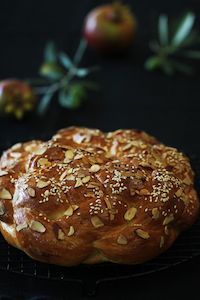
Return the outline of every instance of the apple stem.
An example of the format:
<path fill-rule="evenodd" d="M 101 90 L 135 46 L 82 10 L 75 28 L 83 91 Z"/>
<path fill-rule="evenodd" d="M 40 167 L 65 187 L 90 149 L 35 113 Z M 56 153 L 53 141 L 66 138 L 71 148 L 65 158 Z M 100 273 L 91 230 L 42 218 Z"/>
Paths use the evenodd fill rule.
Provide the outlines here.
<path fill-rule="evenodd" d="M 110 20 L 116 23 L 117 23 L 121 22 L 122 18 L 122 14 L 123 6 L 121 2 L 119 1 L 115 1 L 112 5 L 113 9 L 112 13 L 110 13 L 108 17 L 109 19 Z"/>

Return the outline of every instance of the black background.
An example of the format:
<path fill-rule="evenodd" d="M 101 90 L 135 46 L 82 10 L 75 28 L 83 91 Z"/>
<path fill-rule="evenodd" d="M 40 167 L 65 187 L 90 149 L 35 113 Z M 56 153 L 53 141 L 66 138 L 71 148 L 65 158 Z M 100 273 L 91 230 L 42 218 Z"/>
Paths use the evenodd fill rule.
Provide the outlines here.
<path fill-rule="evenodd" d="M 141 0 L 137 1 L 124 1 L 130 4 L 138 19 L 139 29 L 135 44 L 131 50 L 126 56 L 119 58 L 107 58 L 99 56 L 88 48 L 83 60 L 83 65 L 99 64 L 102 69 L 92 77 L 99 83 L 101 90 L 97 93 L 91 93 L 87 104 L 76 112 L 62 109 L 58 106 L 55 98 L 51 107 L 45 117 L 41 119 L 35 115 L 28 116 L 23 122 L 19 123 L 13 120 L 4 118 L 0 118 L 0 143 L 4 144 L 49 135 L 60 128 L 75 125 L 96 127 L 106 131 L 121 128 L 136 128 L 148 131 L 166 143 L 176 147 L 188 153 L 200 154 L 199 132 L 200 128 L 200 121 L 199 116 L 200 106 L 199 93 L 200 74 L 192 78 L 179 75 L 168 77 L 160 73 L 149 73 L 144 70 L 143 65 L 145 58 L 150 54 L 148 48 L 148 41 L 155 30 L 157 18 L 160 13 L 166 13 L 173 17 L 187 9 L 193 9 L 196 14 L 200 16 L 200 0 Z M 54 40 L 60 48 L 72 55 L 77 47 L 81 34 L 81 29 L 84 17 L 90 9 L 107 1 L 81 0 L 48 0 L 22 0 L 4 1 L 0 0 L 0 79 L 11 77 L 25 78 L 36 77 L 38 68 L 43 58 L 43 49 L 47 41 Z M 188 297 L 199 299 L 198 294 L 199 290 L 200 260 L 196 258 L 194 261 L 169 270 L 135 279 L 117 283 L 102 284 L 97 291 L 96 299 L 178 299 L 188 299 Z M 35 299 L 41 295 L 48 297 L 44 299 L 78 299 L 81 295 L 81 287 L 72 284 L 48 282 L 44 280 L 35 280 L 1 272 L 0 277 L 0 290 L 3 295 L 11 295 L 16 299 Z M 7 299 L 1 295 L 0 299 Z"/>

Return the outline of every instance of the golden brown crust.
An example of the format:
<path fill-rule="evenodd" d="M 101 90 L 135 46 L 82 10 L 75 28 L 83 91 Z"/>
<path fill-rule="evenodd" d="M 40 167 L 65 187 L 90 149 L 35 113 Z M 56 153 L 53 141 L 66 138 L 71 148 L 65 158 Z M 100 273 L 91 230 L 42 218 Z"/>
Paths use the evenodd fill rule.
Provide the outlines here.
<path fill-rule="evenodd" d="M 98 130 L 82 128 L 71 127 L 61 130 L 48 142 L 36 141 L 15 145 L 4 153 L 0 161 L 0 229 L 6 240 L 13 245 L 19 248 L 35 259 L 50 263 L 69 266 L 81 263 L 96 263 L 106 261 L 131 264 L 141 263 L 154 257 L 169 248 L 181 231 L 186 229 L 196 220 L 199 209 L 199 203 L 196 191 L 193 186 L 193 173 L 188 158 L 173 148 L 165 146 L 146 133 L 134 130 L 119 130 L 106 134 Z"/>

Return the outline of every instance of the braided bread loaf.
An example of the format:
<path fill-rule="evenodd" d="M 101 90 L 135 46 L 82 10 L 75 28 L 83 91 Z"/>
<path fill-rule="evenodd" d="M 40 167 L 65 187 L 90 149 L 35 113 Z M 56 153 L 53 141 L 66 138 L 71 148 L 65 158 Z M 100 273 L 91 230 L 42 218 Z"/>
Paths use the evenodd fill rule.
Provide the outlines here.
<path fill-rule="evenodd" d="M 188 158 L 173 148 L 164 146 L 153 137 L 143 132 L 132 130 L 119 130 L 105 134 L 99 130 L 71 127 L 61 130 L 47 142 L 35 141 L 15 145 L 3 154 L 0 161 L 0 228 L 3 235 L 10 244 L 22 250 L 34 259 L 49 263 L 70 266 L 82 263 L 92 264 L 105 261 L 129 264 L 141 263 L 153 258 L 170 247 L 181 231 L 190 227 L 197 217 L 199 209 L 199 203 L 196 191 L 193 186 L 193 174 Z"/>

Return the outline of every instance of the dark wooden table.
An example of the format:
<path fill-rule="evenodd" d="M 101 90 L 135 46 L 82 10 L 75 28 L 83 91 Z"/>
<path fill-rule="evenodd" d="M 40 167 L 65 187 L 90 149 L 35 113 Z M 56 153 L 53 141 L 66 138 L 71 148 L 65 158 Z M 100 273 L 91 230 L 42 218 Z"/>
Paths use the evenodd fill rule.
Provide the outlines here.
<path fill-rule="evenodd" d="M 97 93 L 91 93 L 87 104 L 78 111 L 69 111 L 59 108 L 55 99 L 45 118 L 40 118 L 34 115 L 28 117 L 21 123 L 5 118 L 0 118 L 0 143 L 3 145 L 22 140 L 44 136 L 48 136 L 60 128 L 75 125 L 97 127 L 105 131 L 121 128 L 137 128 L 145 130 L 161 139 L 165 143 L 177 147 L 185 152 L 200 155 L 199 133 L 200 129 L 200 103 L 199 99 L 200 89 L 200 83 L 199 76 L 190 78 L 179 75 L 172 77 L 168 77 L 160 73 L 149 73 L 144 70 L 143 65 L 145 58 L 149 55 L 148 40 L 155 29 L 157 17 L 162 11 L 173 16 L 187 9 L 192 9 L 200 16 L 200 0 L 170 0 L 166 1 L 152 0 L 141 0 L 139 1 L 124 1 L 130 4 L 138 18 L 139 28 L 137 39 L 133 48 L 127 56 L 116 59 L 100 57 L 89 49 L 84 57 L 83 63 L 86 65 L 99 64 L 102 69 L 93 77 L 101 85 L 101 90 Z M 75 51 L 81 35 L 81 28 L 84 16 L 92 7 L 105 1 L 88 0 L 58 1 L 34 1 L 30 0 L 8 1 L 2 0 L 0 11 L 0 78 L 17 77 L 21 78 L 36 77 L 38 68 L 42 59 L 42 53 L 44 46 L 48 40 L 54 40 L 60 48 L 71 54 Z M 198 258 L 183 265 L 164 271 L 132 280 L 103 284 L 97 290 L 96 299 L 174 299 L 198 299 L 200 268 L 200 260 Z M 0 272 L 0 299 L 76 299 L 81 298 L 81 287 L 74 284 L 69 284 L 33 279 L 4 272 Z"/>

